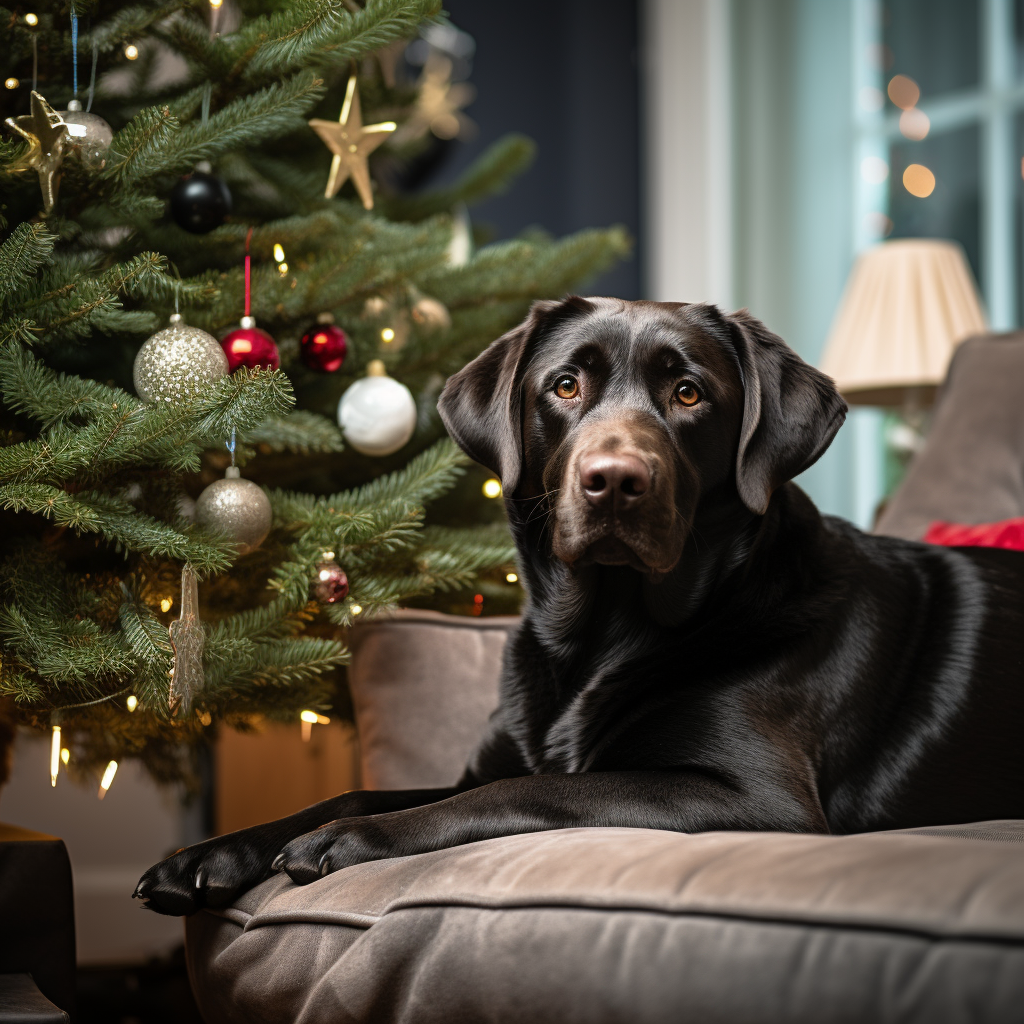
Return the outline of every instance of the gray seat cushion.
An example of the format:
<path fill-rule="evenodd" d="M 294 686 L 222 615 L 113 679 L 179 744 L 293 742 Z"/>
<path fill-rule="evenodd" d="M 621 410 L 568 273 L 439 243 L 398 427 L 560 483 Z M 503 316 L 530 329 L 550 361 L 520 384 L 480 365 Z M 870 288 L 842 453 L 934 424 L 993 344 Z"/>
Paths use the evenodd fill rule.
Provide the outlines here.
<path fill-rule="evenodd" d="M 470 1022 L 775 1022 L 789 1024 L 833 1022 L 1007 1022 L 1024 1020 L 1024 821 L 840 837 L 762 833 L 689 834 L 614 828 L 570 829 L 503 838 L 423 855 L 357 865 L 301 888 L 276 875 L 221 913 L 203 912 L 188 920 L 188 956 L 194 989 L 208 1024 L 223 1022 Z"/>
<path fill-rule="evenodd" d="M 348 675 L 360 744 L 362 789 L 432 788 L 453 785 L 460 779 L 470 754 L 483 735 L 488 717 L 497 705 L 501 659 L 508 633 L 520 621 L 514 617 L 459 617 L 427 611 L 405 610 L 361 624 L 350 631 L 351 662 Z"/>

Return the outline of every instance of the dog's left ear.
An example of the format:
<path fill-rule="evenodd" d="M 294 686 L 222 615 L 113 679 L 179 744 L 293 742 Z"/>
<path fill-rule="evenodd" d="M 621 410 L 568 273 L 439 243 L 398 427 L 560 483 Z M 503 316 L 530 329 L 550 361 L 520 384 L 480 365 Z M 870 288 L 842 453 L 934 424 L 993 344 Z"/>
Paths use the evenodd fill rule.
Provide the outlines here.
<path fill-rule="evenodd" d="M 438 411 L 450 435 L 469 457 L 496 473 L 501 480 L 503 493 L 511 497 L 518 484 L 522 468 L 520 369 L 532 344 L 545 329 L 591 308 L 587 300 L 572 296 L 563 301 L 547 300 L 535 302 L 522 323 L 495 341 L 480 355 L 448 380 L 438 400 Z"/>
<path fill-rule="evenodd" d="M 744 412 L 736 466 L 736 481 L 740 498 L 753 513 L 765 514 L 774 489 L 811 466 L 827 448 L 844 421 L 848 407 L 829 377 L 802 360 L 784 341 L 746 311 L 726 316 L 740 362 L 744 386 Z"/>

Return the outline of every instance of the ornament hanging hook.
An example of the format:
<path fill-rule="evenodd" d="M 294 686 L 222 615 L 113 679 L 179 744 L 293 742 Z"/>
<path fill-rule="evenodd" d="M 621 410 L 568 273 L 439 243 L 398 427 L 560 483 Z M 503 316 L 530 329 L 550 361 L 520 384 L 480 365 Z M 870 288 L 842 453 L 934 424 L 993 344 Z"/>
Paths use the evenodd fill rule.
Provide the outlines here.
<path fill-rule="evenodd" d="M 179 314 L 180 296 L 180 291 L 182 283 L 179 269 L 173 261 L 168 261 L 168 264 L 174 275 L 172 282 L 172 290 L 174 298 L 174 310 L 175 314 Z"/>
<path fill-rule="evenodd" d="M 231 466 L 235 467 L 236 445 L 236 427 L 232 426 L 230 440 L 225 442 L 226 447 L 230 453 L 231 459 Z"/>
<path fill-rule="evenodd" d="M 98 41 L 94 40 L 92 44 L 92 59 L 90 79 L 86 112 L 91 111 L 95 92 L 96 77 L 98 56 Z"/>
<path fill-rule="evenodd" d="M 70 9 L 71 18 L 71 39 L 73 70 L 73 95 L 77 99 L 78 91 L 78 17 L 73 2 Z"/>
<path fill-rule="evenodd" d="M 250 317 L 250 292 L 251 268 L 250 245 L 254 227 L 250 225 L 247 233 L 245 245 L 244 274 L 244 285 L 245 289 L 244 298 L 244 317 Z"/>

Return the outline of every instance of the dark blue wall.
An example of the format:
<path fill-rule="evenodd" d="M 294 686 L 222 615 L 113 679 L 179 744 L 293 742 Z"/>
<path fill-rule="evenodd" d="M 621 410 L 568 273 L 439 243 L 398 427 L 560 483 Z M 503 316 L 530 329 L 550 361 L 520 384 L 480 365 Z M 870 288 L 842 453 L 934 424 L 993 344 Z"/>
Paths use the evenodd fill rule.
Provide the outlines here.
<path fill-rule="evenodd" d="M 455 25 L 474 36 L 477 46 L 471 78 L 478 96 L 466 112 L 480 127 L 475 138 L 456 147 L 438 180 L 450 181 L 490 143 L 509 131 L 523 132 L 538 143 L 537 163 L 507 193 L 474 208 L 473 218 L 496 226 L 499 239 L 513 236 L 527 226 L 538 225 L 558 236 L 581 228 L 623 224 L 637 241 L 640 228 L 639 185 L 640 134 L 637 55 L 637 0 L 446 0 L 445 7 Z M 640 275 L 637 255 L 596 281 L 591 291 L 626 298 L 640 298 Z"/>

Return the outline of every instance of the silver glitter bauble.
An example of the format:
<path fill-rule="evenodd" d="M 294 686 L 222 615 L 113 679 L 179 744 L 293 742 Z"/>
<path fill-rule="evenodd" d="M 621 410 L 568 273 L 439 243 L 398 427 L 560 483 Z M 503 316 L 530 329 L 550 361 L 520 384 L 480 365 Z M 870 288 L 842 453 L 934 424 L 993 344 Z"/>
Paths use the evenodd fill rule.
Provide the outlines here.
<path fill-rule="evenodd" d="M 229 467 L 224 478 L 209 485 L 202 492 L 196 502 L 195 521 L 200 526 L 228 536 L 238 545 L 240 554 L 247 554 L 259 546 L 269 533 L 272 521 L 272 512 L 269 500 L 263 490 L 255 483 L 240 477 L 238 467 Z"/>
<path fill-rule="evenodd" d="M 417 419 L 417 410 L 414 398 L 406 386 L 386 375 L 384 363 L 374 359 L 367 367 L 368 375 L 352 384 L 341 397 L 338 408 L 338 420 L 347 442 L 359 452 L 372 456 L 385 456 L 397 451 L 410 440 L 415 430 Z"/>
<path fill-rule="evenodd" d="M 58 113 L 66 125 L 74 147 L 83 165 L 90 171 L 101 171 L 106 164 L 113 136 L 113 131 L 107 122 L 97 115 L 84 111 L 79 100 L 73 98 L 68 105 L 68 109 Z"/>
<path fill-rule="evenodd" d="M 204 385 L 228 374 L 228 360 L 217 339 L 203 330 L 186 325 L 178 313 L 171 315 L 170 325 L 147 340 L 137 354 L 134 365 L 134 384 L 139 397 L 148 402 L 184 403 L 194 398 Z"/>

